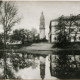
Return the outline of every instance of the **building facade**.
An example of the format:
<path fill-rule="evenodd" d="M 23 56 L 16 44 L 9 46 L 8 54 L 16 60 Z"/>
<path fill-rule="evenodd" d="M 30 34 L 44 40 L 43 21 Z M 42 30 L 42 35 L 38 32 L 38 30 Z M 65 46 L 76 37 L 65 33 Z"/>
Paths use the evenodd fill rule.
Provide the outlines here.
<path fill-rule="evenodd" d="M 54 21 L 50 21 L 49 32 L 49 42 L 57 42 L 57 35 L 58 37 L 55 26 L 57 23 Z"/>
<path fill-rule="evenodd" d="M 40 20 L 40 24 L 39 28 L 40 32 L 40 39 L 45 39 L 45 20 L 43 12 L 41 14 Z"/>
<path fill-rule="evenodd" d="M 66 37 L 69 41 L 70 42 L 80 42 L 80 15 L 76 15 L 78 16 L 71 16 L 65 17 L 65 16 L 58 19 L 52 20 L 50 21 L 49 30 L 49 41 L 52 42 L 58 42 L 58 37 L 59 33 L 63 31 L 65 33 L 67 33 Z M 57 28 L 58 26 L 58 30 Z"/>

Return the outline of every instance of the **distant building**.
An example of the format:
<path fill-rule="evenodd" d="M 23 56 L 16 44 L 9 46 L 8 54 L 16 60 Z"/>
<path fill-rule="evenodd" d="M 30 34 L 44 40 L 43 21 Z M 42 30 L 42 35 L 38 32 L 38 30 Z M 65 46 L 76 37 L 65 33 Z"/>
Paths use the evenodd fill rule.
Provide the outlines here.
<path fill-rule="evenodd" d="M 45 39 L 45 20 L 43 12 L 41 13 L 40 22 L 40 28 L 39 26 L 40 34 L 40 39 Z"/>
<path fill-rule="evenodd" d="M 50 21 L 49 30 L 49 41 L 52 42 L 58 42 L 58 37 L 60 30 L 62 32 L 63 30 L 64 34 L 66 32 L 67 33 L 66 37 L 69 41 L 70 42 L 80 42 L 80 15 L 76 15 L 78 16 L 64 16 L 57 18 L 59 19 L 52 20 Z M 58 27 L 59 28 L 57 31 L 56 27 Z M 64 29 L 62 28 L 64 27 Z M 68 35 L 68 36 L 67 37 L 67 35 Z M 63 27 L 62 27 L 62 26 L 63 26 Z M 60 28 L 60 27 L 61 27 L 61 28 Z"/>

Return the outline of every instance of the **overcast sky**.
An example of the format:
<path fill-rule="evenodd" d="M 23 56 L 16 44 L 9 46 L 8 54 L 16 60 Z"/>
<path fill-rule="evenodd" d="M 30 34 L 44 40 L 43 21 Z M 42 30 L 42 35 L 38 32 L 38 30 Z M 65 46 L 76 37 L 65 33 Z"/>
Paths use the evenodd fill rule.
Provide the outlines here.
<path fill-rule="evenodd" d="M 47 1 L 40 1 L 42 2 L 38 1 L 39 2 L 35 1 L 31 2 L 33 1 L 28 2 L 30 1 L 20 1 L 22 2 L 18 1 L 16 3 L 18 9 L 19 15 L 19 16 L 23 17 L 21 21 L 18 25 L 14 26 L 13 29 L 19 28 L 23 28 L 27 29 L 36 28 L 39 32 L 39 28 L 40 20 L 41 12 L 43 11 L 45 19 L 45 25 L 46 31 L 46 35 L 48 35 L 49 30 L 49 26 L 50 20 L 57 18 L 62 15 L 66 16 L 71 14 L 75 15 L 80 14 L 80 2 L 65 2 L 61 1 L 63 2 L 56 1 L 58 2 L 50 1 L 51 2 Z"/>

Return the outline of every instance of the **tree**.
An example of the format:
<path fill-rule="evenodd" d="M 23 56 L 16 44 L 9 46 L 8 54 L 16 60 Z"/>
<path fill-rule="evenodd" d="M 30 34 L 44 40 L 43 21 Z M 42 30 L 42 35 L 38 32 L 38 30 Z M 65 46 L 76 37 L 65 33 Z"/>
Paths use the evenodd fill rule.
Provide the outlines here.
<path fill-rule="evenodd" d="M 22 41 L 22 45 L 24 42 L 25 34 L 25 30 L 24 29 L 20 29 L 20 30 L 17 29 L 13 31 L 13 35 L 11 35 L 12 40 L 17 41 Z"/>
<path fill-rule="evenodd" d="M 28 42 L 31 34 L 31 31 L 27 29 L 25 31 L 25 36 L 27 39 Z"/>
<path fill-rule="evenodd" d="M 32 27 L 31 34 L 33 38 L 33 41 L 35 41 L 35 37 L 37 33 L 37 31 L 34 27 L 33 29 Z"/>
<path fill-rule="evenodd" d="M 18 29 L 20 30 L 17 29 L 13 31 L 13 35 L 11 35 L 12 40 L 18 41 L 22 41 L 23 46 L 24 44 L 24 42 L 27 41 L 28 42 L 35 41 L 36 34 L 37 34 L 37 30 L 33 28 L 31 29 L 33 30 L 25 29 Z M 37 36 L 38 36 L 39 35 L 37 35 Z"/>
<path fill-rule="evenodd" d="M 19 22 L 21 18 L 18 18 L 17 15 L 18 11 L 14 3 L 15 2 L 13 2 L 6 1 L 2 3 L 0 13 L 0 22 L 3 26 L 4 34 L 4 48 L 6 48 L 6 36 L 9 32 L 10 30 L 11 32 L 11 29 L 15 24 Z"/>
<path fill-rule="evenodd" d="M 66 31 L 65 34 L 63 32 L 59 32 L 58 35 L 58 39 L 59 43 L 65 44 L 64 43 L 68 42 L 67 36 L 68 36 Z"/>
<path fill-rule="evenodd" d="M 6 44 L 7 38 L 6 38 L 9 33 L 9 32 L 14 25 L 20 21 L 20 18 L 17 17 L 18 10 L 17 9 L 14 3 L 14 2 L 5 1 L 3 2 L 2 3 L 0 11 L 0 23 L 2 24 L 4 32 L 4 49 L 6 49 Z M 6 52 L 4 52 L 4 66 L 5 64 L 4 69 L 4 76 L 6 80 L 7 78 L 7 69 L 6 56 Z"/>
<path fill-rule="evenodd" d="M 16 30 L 14 30 L 12 35 L 11 36 L 12 40 L 18 41 L 22 41 L 22 44 L 24 44 L 24 40 L 26 37 L 28 41 L 29 38 L 30 32 L 30 30 L 26 29 L 27 30 L 21 29 L 18 30 L 17 28 Z"/>
<path fill-rule="evenodd" d="M 70 33 L 72 32 L 70 31 L 71 29 L 70 29 L 72 24 L 71 22 L 70 19 L 67 18 L 67 17 L 65 17 L 62 15 L 61 17 L 60 16 L 57 22 L 58 22 L 58 25 L 55 25 L 56 28 L 56 32 L 59 32 L 57 33 L 58 34 L 58 40 L 59 42 L 64 44 L 65 42 L 68 42 L 70 39 L 69 39 Z M 69 31 L 66 31 L 66 26 L 69 26 Z M 70 18 L 70 17 L 69 17 Z"/>

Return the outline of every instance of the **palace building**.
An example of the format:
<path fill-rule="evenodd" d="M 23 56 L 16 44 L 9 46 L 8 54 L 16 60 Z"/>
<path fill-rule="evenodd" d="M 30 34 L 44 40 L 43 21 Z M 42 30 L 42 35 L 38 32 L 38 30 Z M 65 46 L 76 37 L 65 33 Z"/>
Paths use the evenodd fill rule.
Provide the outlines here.
<path fill-rule="evenodd" d="M 71 15 L 72 16 L 62 16 L 57 19 L 52 20 L 50 21 L 49 30 L 49 42 L 58 42 L 58 36 L 61 31 L 64 35 L 66 32 L 66 37 L 69 41 L 70 42 L 80 42 L 80 15 L 75 16 Z"/>

